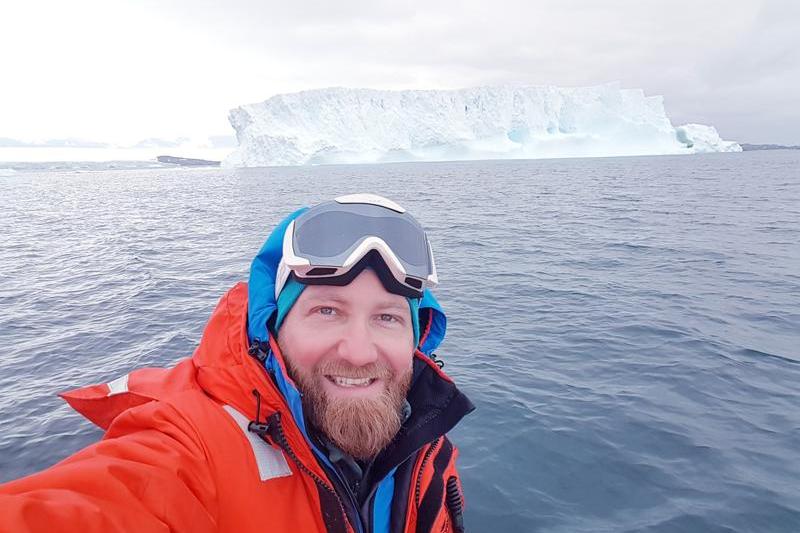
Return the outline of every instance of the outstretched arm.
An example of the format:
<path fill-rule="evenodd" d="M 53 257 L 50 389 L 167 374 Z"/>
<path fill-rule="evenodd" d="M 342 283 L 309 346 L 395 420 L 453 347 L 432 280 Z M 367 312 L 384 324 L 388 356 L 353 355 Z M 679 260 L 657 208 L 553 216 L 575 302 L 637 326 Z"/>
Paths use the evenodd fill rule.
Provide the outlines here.
<path fill-rule="evenodd" d="M 102 440 L 44 471 L 0 486 L 0 532 L 128 532 L 189 532 L 202 533 L 216 531 L 216 489 L 203 446 L 194 426 L 168 403 L 151 402 L 125 412 L 116 419 Z"/>

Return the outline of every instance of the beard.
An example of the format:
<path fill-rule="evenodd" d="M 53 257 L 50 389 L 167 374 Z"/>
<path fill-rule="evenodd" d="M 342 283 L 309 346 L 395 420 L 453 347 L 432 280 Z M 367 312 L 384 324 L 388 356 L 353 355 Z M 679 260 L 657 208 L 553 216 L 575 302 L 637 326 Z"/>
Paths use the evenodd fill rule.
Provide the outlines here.
<path fill-rule="evenodd" d="M 310 423 L 342 451 L 359 460 L 371 460 L 393 440 L 402 425 L 401 411 L 412 380 L 412 370 L 410 366 L 405 373 L 398 375 L 387 366 L 374 363 L 357 367 L 341 361 L 323 362 L 310 369 L 300 369 L 291 364 L 291 357 L 286 357 L 287 368 L 302 395 L 302 402 L 305 414 Z M 323 387 L 323 380 L 327 380 L 326 375 L 337 375 L 355 378 L 377 378 L 383 380 L 385 387 L 377 397 L 352 398 L 331 398 Z"/>

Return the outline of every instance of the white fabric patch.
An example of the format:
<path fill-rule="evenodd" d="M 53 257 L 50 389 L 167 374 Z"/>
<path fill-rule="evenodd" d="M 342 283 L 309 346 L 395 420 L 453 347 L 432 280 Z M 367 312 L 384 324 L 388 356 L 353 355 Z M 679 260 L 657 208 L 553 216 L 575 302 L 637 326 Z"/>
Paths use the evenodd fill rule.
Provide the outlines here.
<path fill-rule="evenodd" d="M 109 389 L 108 397 L 118 394 L 128 392 L 128 382 L 129 376 L 130 375 L 126 374 L 106 384 Z"/>
<path fill-rule="evenodd" d="M 249 420 L 243 415 L 231 406 L 226 405 L 222 407 L 235 421 L 247 438 L 250 444 L 258 466 L 260 479 L 263 481 L 274 478 L 290 476 L 292 473 L 286 460 L 282 452 L 276 449 L 271 446 L 257 435 L 248 430 Z"/>

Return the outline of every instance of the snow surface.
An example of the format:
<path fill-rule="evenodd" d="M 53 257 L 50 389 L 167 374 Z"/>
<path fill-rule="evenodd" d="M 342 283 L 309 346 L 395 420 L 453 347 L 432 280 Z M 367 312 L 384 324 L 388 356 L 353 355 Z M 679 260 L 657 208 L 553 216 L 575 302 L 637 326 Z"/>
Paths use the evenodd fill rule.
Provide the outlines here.
<path fill-rule="evenodd" d="M 676 136 L 678 140 L 696 153 L 721 152 L 741 152 L 742 148 L 738 143 L 731 141 L 725 141 L 721 139 L 716 129 L 712 126 L 708 126 L 700 124 L 687 124 L 676 128 Z"/>
<path fill-rule="evenodd" d="M 330 88 L 274 96 L 261 103 L 245 105 L 231 110 L 229 117 L 240 145 L 224 162 L 225 166 L 268 166 L 343 163 L 605 156 L 676 154 L 741 150 L 738 144 L 722 140 L 713 127 L 691 124 L 674 128 L 665 112 L 661 96 L 646 96 L 640 89 L 621 89 L 617 83 L 593 87 L 565 88 L 550 86 L 526 87 L 484 87 L 456 90 L 387 91 L 367 89 Z"/>

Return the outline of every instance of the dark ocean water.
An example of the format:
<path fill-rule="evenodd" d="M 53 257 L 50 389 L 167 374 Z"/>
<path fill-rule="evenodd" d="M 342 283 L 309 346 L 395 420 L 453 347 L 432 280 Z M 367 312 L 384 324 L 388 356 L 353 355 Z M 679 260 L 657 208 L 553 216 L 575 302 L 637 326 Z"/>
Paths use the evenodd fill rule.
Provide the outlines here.
<path fill-rule="evenodd" d="M 777 151 L 668 157 L 479 162 L 257 169 L 144 169 L 85 172 L 29 170 L 0 178 L 0 482 L 35 472 L 98 439 L 102 434 L 55 397 L 57 391 L 110 380 L 142 365 L 166 365 L 190 355 L 219 296 L 236 281 L 246 279 L 250 261 L 273 225 L 293 208 L 349 192 L 370 191 L 393 198 L 411 210 L 429 228 L 443 285 L 436 292 L 449 314 L 448 336 L 439 352 L 451 374 L 479 407 L 455 432 L 467 498 L 467 527 L 474 532 L 800 532 L 800 152 Z"/>

